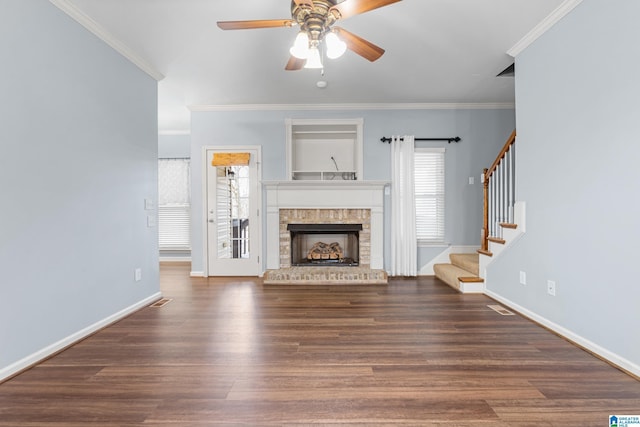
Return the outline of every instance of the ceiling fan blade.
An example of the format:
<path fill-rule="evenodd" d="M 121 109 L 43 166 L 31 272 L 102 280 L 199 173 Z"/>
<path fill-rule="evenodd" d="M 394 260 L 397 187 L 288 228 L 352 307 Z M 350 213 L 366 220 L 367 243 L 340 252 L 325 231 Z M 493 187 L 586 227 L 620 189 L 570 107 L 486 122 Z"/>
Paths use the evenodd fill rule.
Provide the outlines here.
<path fill-rule="evenodd" d="M 278 19 L 274 20 L 259 20 L 237 21 L 218 21 L 217 24 L 218 27 L 224 30 L 255 29 L 266 28 L 286 27 L 290 27 L 296 24 L 296 22 L 290 19 Z"/>
<path fill-rule="evenodd" d="M 346 0 L 330 8 L 330 11 L 336 11 L 340 14 L 339 19 L 345 19 L 352 16 L 370 11 L 382 7 L 395 3 L 402 0 Z"/>
<path fill-rule="evenodd" d="M 293 71 L 302 69 L 305 64 L 306 60 L 297 58 L 298 57 L 291 56 L 285 68 L 285 70 L 289 71 Z"/>
<path fill-rule="evenodd" d="M 346 44 L 348 49 L 370 61 L 373 62 L 380 58 L 384 54 L 385 50 L 370 42 L 340 27 L 334 27 L 334 29 L 338 34 L 338 35 Z"/>

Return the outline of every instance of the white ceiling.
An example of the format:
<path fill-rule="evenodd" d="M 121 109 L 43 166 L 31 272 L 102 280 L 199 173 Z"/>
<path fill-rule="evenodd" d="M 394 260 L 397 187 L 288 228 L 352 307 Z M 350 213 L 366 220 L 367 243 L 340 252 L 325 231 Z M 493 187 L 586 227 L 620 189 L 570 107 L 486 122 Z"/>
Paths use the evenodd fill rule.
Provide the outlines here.
<path fill-rule="evenodd" d="M 216 21 L 290 18 L 290 0 L 60 0 L 53 3 L 70 3 L 94 21 L 103 30 L 164 77 L 159 84 L 159 126 L 161 131 L 189 130 L 189 106 L 255 104 L 509 103 L 514 101 L 514 78 L 495 76 L 514 61 L 507 52 L 536 26 L 563 4 L 563 0 L 406 0 L 341 21 L 339 25 L 385 49 L 386 53 L 378 61 L 371 63 L 349 51 L 337 60 L 325 60 L 324 77 L 316 70 L 284 71 L 289 55 L 288 50 L 296 35 L 297 28 L 282 28 L 223 31 L 216 26 Z M 320 79 L 329 83 L 325 89 L 319 89 L 316 84 Z"/>

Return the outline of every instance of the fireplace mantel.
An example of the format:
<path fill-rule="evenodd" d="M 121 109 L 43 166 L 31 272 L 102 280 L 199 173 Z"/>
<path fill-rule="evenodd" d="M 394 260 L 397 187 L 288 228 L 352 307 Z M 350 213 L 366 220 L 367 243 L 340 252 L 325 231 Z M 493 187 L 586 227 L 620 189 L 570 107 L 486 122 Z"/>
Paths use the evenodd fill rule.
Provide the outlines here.
<path fill-rule="evenodd" d="M 266 269 L 278 269 L 280 265 L 280 232 L 279 215 L 280 209 L 369 209 L 371 213 L 371 248 L 370 261 L 372 269 L 383 269 L 384 264 L 383 251 L 384 221 L 383 215 L 384 207 L 384 188 L 390 183 L 383 181 L 266 181 L 262 183 L 266 193 L 267 224 L 266 259 Z"/>

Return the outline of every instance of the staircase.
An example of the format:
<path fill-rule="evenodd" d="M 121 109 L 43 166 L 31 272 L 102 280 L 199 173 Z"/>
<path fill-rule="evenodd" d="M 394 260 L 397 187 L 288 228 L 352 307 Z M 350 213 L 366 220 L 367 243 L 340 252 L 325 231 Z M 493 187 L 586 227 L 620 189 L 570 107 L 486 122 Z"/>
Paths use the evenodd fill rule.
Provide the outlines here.
<path fill-rule="evenodd" d="M 515 202 L 515 147 L 516 131 L 514 130 L 490 168 L 483 170 L 483 195 L 484 201 L 481 246 L 476 254 L 450 254 L 450 264 L 435 264 L 433 268 L 435 276 L 462 293 L 482 293 L 485 289 L 486 266 L 494 259 L 507 247 L 522 235 L 525 230 L 525 207 L 524 202 Z"/>
<path fill-rule="evenodd" d="M 433 269 L 436 277 L 443 281 L 455 289 L 463 293 L 480 293 L 484 292 L 484 280 L 479 275 L 479 254 L 469 254 L 453 253 L 449 255 L 450 263 L 434 264 Z"/>

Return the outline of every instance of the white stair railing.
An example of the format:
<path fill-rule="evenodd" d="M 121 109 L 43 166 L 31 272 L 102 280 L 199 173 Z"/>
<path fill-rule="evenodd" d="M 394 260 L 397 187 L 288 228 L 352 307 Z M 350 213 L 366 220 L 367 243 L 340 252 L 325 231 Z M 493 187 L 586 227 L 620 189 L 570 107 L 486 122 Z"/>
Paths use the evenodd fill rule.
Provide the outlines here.
<path fill-rule="evenodd" d="M 516 131 L 514 130 L 490 168 L 483 170 L 483 192 L 484 200 L 481 251 L 488 251 L 489 237 L 502 238 L 502 224 L 512 224 L 514 220 L 515 188 L 515 170 L 516 166 L 515 147 Z"/>

